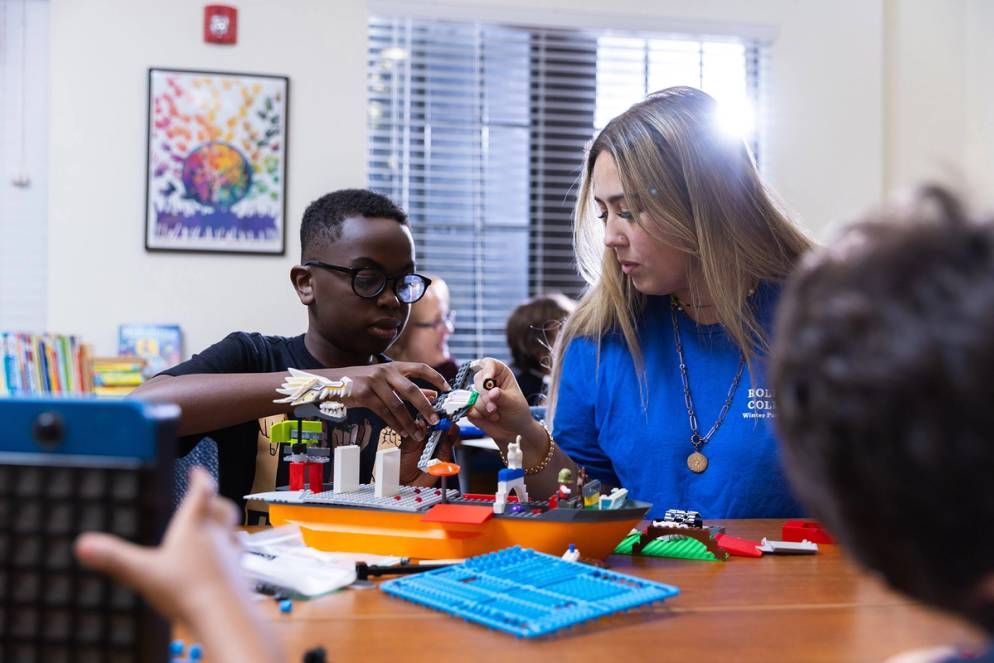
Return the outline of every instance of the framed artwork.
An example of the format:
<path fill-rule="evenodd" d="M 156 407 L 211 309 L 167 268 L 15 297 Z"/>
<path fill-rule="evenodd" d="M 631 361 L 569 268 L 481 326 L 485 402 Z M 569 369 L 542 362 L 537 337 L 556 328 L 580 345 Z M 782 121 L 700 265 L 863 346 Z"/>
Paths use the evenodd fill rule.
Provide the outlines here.
<path fill-rule="evenodd" d="M 148 251 L 186 251 L 284 255 L 285 247 L 286 176 L 289 78 L 265 75 L 151 68 L 148 74 L 147 157 L 146 187 L 145 246 Z"/>

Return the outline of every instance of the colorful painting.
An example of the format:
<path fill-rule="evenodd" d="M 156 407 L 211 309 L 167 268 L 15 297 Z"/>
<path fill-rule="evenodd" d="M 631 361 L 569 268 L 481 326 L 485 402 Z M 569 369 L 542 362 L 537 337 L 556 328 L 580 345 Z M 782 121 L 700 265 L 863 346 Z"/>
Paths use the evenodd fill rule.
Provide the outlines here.
<path fill-rule="evenodd" d="M 148 150 L 146 205 L 146 249 L 159 250 L 284 254 L 285 192 L 287 141 L 288 81 L 287 77 L 178 70 L 149 69 Z"/>

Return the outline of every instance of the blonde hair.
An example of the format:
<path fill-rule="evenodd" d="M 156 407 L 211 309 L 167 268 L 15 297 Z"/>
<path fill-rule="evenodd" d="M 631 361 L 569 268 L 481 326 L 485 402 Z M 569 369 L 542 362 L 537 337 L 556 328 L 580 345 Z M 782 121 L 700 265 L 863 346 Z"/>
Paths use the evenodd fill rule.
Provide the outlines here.
<path fill-rule="evenodd" d="M 564 352 L 576 337 L 590 337 L 599 345 L 606 334 L 621 332 L 638 373 L 645 407 L 645 377 L 637 329 L 647 301 L 624 275 L 613 252 L 603 247 L 603 224 L 592 212 L 592 174 L 597 157 L 607 153 L 615 161 L 629 211 L 651 237 L 688 254 L 691 301 L 697 301 L 703 293 L 712 300 L 717 318 L 748 361 L 767 348 L 767 337 L 747 301 L 750 290 L 761 282 L 782 281 L 811 244 L 807 237 L 786 218 L 762 183 L 745 142 L 723 133 L 716 124 L 716 103 L 708 94 L 690 87 L 673 87 L 654 93 L 608 123 L 591 144 L 587 154 L 575 211 L 574 242 L 579 270 L 590 287 L 564 325 L 556 342 L 547 419 L 553 420 Z"/>

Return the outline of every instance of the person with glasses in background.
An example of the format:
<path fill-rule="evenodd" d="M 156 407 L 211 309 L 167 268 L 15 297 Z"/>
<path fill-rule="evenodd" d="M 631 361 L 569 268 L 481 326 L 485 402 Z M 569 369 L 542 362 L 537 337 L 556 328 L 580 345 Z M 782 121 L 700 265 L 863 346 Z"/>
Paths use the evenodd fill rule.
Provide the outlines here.
<path fill-rule="evenodd" d="M 545 406 L 551 374 L 551 350 L 554 346 L 559 329 L 562 323 L 575 308 L 575 302 L 561 293 L 549 293 L 534 297 L 514 309 L 508 319 L 506 327 L 506 339 L 512 358 L 511 368 L 518 385 L 530 406 Z"/>
<path fill-rule="evenodd" d="M 411 308 L 410 318 L 402 333 L 390 347 L 388 353 L 391 358 L 397 361 L 424 363 L 432 367 L 448 380 L 453 380 L 458 369 L 457 362 L 451 357 L 448 341 L 455 329 L 455 312 L 450 309 L 450 298 L 448 286 L 442 278 L 432 275 L 427 291 Z"/>
<path fill-rule="evenodd" d="M 360 481 L 369 483 L 381 435 L 402 440 L 401 482 L 408 485 L 432 485 L 435 479 L 416 468 L 426 436 L 426 426 L 417 413 L 434 424 L 438 419 L 428 399 L 450 387 L 440 374 L 423 363 L 392 361 L 383 354 L 403 331 L 412 305 L 425 295 L 431 280 L 415 272 L 415 248 L 405 213 L 387 198 L 367 190 L 342 190 L 325 195 L 307 206 L 300 230 L 302 261 L 290 269 L 290 282 L 308 314 L 307 331 L 291 338 L 236 331 L 188 360 L 157 375 L 133 392 L 133 398 L 180 404 L 180 455 L 188 453 L 204 436 L 214 439 L 218 448 L 220 494 L 244 506 L 247 525 L 266 522 L 264 505 L 244 504 L 243 495 L 271 490 L 288 483 L 288 467 L 278 446 L 269 442 L 269 426 L 286 418 L 292 406 L 273 402 L 291 367 L 335 379 L 349 377 L 353 382 L 351 395 L 343 401 L 348 409 L 346 421 L 335 426 L 336 439 L 360 445 Z"/>

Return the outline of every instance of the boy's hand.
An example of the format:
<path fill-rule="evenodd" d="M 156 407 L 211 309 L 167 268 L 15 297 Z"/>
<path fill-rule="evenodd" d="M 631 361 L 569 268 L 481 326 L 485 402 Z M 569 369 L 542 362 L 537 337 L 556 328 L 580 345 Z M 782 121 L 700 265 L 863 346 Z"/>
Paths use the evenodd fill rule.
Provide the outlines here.
<path fill-rule="evenodd" d="M 420 389 L 408 378 L 415 377 L 428 381 L 442 391 L 450 390 L 448 383 L 440 374 L 425 364 L 413 362 L 391 362 L 377 365 L 313 371 L 318 374 L 334 379 L 346 376 L 352 379 L 353 383 L 350 397 L 344 400 L 345 406 L 366 408 L 374 412 L 384 420 L 387 425 L 404 437 L 420 440 L 424 439 L 425 427 L 413 419 L 403 402 L 409 402 L 428 422 L 437 423 L 438 418 L 432 409 L 429 397 L 434 398 L 435 392 Z"/>
<path fill-rule="evenodd" d="M 481 394 L 476 403 L 467 414 L 470 421 L 496 440 L 506 442 L 512 441 L 516 435 L 523 433 L 535 424 L 528 403 L 508 366 L 496 359 L 485 358 L 479 361 L 480 367 L 474 377 L 474 388 Z M 483 384 L 492 379 L 496 385 L 490 389 L 485 389 Z"/>
<path fill-rule="evenodd" d="M 163 615 L 172 620 L 179 619 L 195 629 L 204 612 L 232 602 L 251 601 L 244 577 L 240 573 L 240 548 L 234 535 L 234 526 L 237 521 L 237 510 L 231 502 L 216 495 L 212 479 L 203 469 L 194 468 L 188 492 L 171 521 L 161 546 L 154 548 L 142 547 L 108 534 L 92 532 L 81 534 L 75 546 L 77 556 L 83 565 L 111 576 L 116 580 L 136 590 Z"/>

